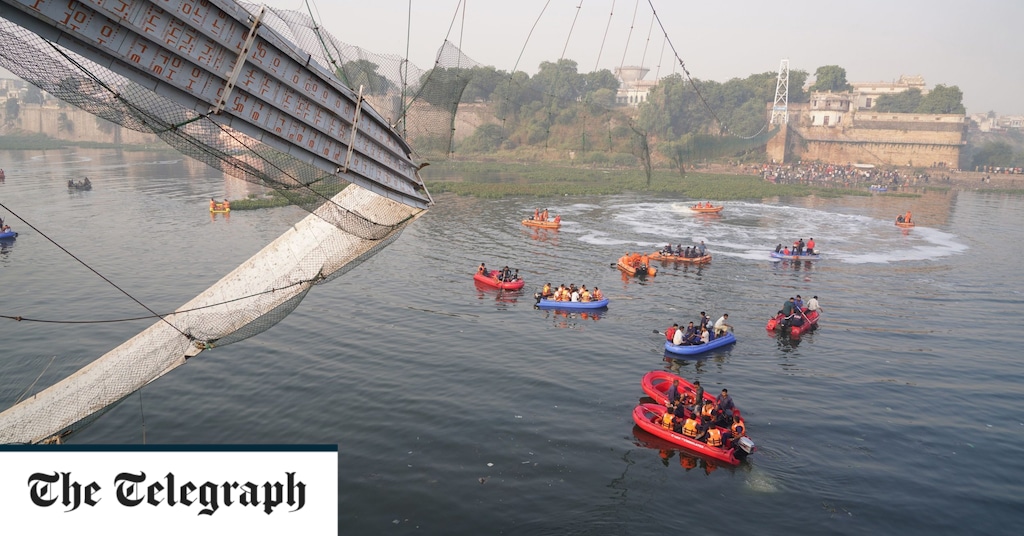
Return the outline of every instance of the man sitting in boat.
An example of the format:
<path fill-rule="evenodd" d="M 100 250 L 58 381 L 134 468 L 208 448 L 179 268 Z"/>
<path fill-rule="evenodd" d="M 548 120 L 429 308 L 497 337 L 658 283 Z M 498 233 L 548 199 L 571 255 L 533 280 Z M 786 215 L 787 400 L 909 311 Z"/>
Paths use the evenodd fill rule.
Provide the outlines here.
<path fill-rule="evenodd" d="M 589 290 L 584 286 L 586 285 L 581 285 L 580 296 L 579 298 L 581 302 L 587 303 L 592 301 L 592 296 Z"/>
<path fill-rule="evenodd" d="M 666 340 L 670 342 L 673 341 L 675 333 L 679 331 L 679 327 L 677 323 L 675 323 L 665 331 Z M 678 385 L 678 380 L 674 380 L 674 385 Z M 669 399 L 672 400 L 672 398 L 670 395 Z"/>
<path fill-rule="evenodd" d="M 673 253 L 673 249 L 671 244 L 667 244 L 660 252 L 664 255 L 672 255 Z"/>
<path fill-rule="evenodd" d="M 486 275 L 489 273 L 488 272 L 485 266 L 485 263 L 482 262 L 478 268 L 478 274 Z"/>
<path fill-rule="evenodd" d="M 603 294 L 599 289 L 599 288 L 595 286 L 594 291 L 592 297 L 594 301 L 599 301 L 603 299 L 604 299 Z"/>
<path fill-rule="evenodd" d="M 746 435 L 745 432 L 745 426 L 739 410 L 737 408 L 732 415 L 731 422 L 728 426 L 728 430 L 723 433 L 723 445 L 732 446 L 733 442 Z"/>
<path fill-rule="evenodd" d="M 550 283 L 545 283 L 544 287 L 542 289 L 541 294 L 542 298 L 549 298 L 552 296 L 553 292 Z"/>
<path fill-rule="evenodd" d="M 684 251 L 681 245 L 682 244 L 678 244 L 675 251 L 675 255 L 678 256 L 682 256 Z"/>
<path fill-rule="evenodd" d="M 714 327 L 716 337 L 724 334 L 733 330 L 732 326 L 727 323 L 729 314 L 725 313 L 715 322 Z"/>
<path fill-rule="evenodd" d="M 699 333 L 694 326 L 694 322 L 690 321 L 682 337 L 683 344 L 690 345 L 699 343 Z"/>
<path fill-rule="evenodd" d="M 786 248 L 783 248 L 782 253 L 784 256 L 790 256 L 791 254 L 791 253 L 788 247 L 784 247 Z"/>
<path fill-rule="evenodd" d="M 782 248 L 782 247 L 781 243 L 777 245 L 775 249 L 775 253 L 780 253 Z"/>

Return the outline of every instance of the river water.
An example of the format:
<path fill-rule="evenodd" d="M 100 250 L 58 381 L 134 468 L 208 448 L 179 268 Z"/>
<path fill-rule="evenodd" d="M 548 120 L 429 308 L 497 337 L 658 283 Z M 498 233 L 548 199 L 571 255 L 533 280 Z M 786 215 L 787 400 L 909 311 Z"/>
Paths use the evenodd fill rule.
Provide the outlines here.
<path fill-rule="evenodd" d="M 339 445 L 339 529 L 342 534 L 664 534 L 675 532 L 757 534 L 1017 534 L 1024 517 L 1024 423 L 1020 353 L 1024 279 L 1020 271 L 1024 198 L 994 193 L 931 191 L 918 198 L 884 196 L 730 201 L 720 216 L 697 216 L 686 210 L 692 199 L 638 193 L 603 197 L 479 199 L 444 196 L 393 245 L 342 278 L 316 288 L 281 324 L 254 338 L 205 353 L 129 398 L 71 440 L 78 443 L 311 443 Z M 293 207 L 210 216 L 208 199 L 244 197 L 253 187 L 172 155 L 94 150 L 0 152 L 7 178 L 0 186 L 0 214 L 20 235 L 0 246 L 0 341 L 0 408 L 65 376 L 148 326 L 151 321 L 83 323 L 148 315 L 126 293 L 157 311 L 170 311 L 210 285 L 306 215 Z M 656 369 L 673 370 L 713 392 L 729 388 L 760 450 L 738 467 L 721 466 L 680 452 L 634 428 L 630 411 L 641 398 L 640 376 Z M 696 319 L 701 310 L 716 318 L 727 311 L 740 342 L 700 360 L 666 359 L 659 330 Z M 611 267 L 621 254 L 704 240 L 714 260 L 704 267 L 663 265 L 657 277 L 633 280 Z M 566 315 L 533 309 L 532 293 L 546 282 L 598 285 L 612 302 L 602 315 Z M 766 319 L 795 294 L 818 296 L 824 309 L 819 329 L 795 344 L 764 331 Z M 521 293 L 477 289 L 471 276 L 480 262 L 517 267 L 528 283 Z M 772 262 L 769 250 L 801 237 L 813 237 L 824 257 L 816 262 Z M 559 231 L 530 230 L 518 222 L 539 207 L 563 216 Z M 896 214 L 912 209 L 919 226 L 906 232 L 891 224 Z M 95 187 L 90 192 L 68 192 L 66 180 L 89 176 Z M 9 316 L 63 323 L 15 322 Z"/>

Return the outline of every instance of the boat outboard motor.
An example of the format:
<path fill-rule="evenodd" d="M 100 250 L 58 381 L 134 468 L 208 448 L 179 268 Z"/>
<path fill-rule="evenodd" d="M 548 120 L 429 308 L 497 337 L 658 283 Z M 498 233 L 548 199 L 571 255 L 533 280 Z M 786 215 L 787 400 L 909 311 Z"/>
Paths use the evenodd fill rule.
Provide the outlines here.
<path fill-rule="evenodd" d="M 734 445 L 742 449 L 745 452 L 749 454 L 754 452 L 756 450 L 756 446 L 752 440 L 745 436 L 738 438 Z"/>

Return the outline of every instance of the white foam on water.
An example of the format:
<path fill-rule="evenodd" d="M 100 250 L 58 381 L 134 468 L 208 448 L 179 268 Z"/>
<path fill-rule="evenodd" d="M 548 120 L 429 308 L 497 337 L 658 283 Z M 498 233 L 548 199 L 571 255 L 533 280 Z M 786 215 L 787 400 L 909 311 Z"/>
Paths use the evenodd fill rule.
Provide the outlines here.
<path fill-rule="evenodd" d="M 685 247 L 704 241 L 712 255 L 753 260 L 778 261 L 770 256 L 778 243 L 789 247 L 796 239 L 814 237 L 822 261 L 835 261 L 856 264 L 930 260 L 960 253 L 968 248 L 953 235 L 933 228 L 915 227 L 908 234 L 888 221 L 860 215 L 831 212 L 819 209 L 744 202 L 726 202 L 723 216 L 709 217 L 692 213 L 688 204 L 676 202 L 644 202 L 603 207 L 604 219 L 622 230 L 618 240 L 615 231 L 608 230 L 605 238 L 591 244 L 628 245 L 639 251 L 661 249 L 666 243 L 681 244 Z"/>

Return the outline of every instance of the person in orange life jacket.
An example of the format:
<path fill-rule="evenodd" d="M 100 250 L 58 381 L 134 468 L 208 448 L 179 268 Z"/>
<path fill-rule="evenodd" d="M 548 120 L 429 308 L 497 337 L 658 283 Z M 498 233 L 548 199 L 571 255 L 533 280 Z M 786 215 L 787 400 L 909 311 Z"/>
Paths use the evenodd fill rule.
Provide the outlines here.
<path fill-rule="evenodd" d="M 813 237 L 808 239 L 808 241 L 806 245 L 806 250 L 808 254 L 814 254 L 815 252 L 815 243 Z"/>
<path fill-rule="evenodd" d="M 674 323 L 670 328 L 666 329 L 665 334 L 667 341 L 672 341 L 674 335 L 679 328 L 678 324 Z"/>
<path fill-rule="evenodd" d="M 555 219 L 554 217 L 554 222 L 556 223 L 560 223 L 561 219 L 560 215 L 556 215 Z"/>
<path fill-rule="evenodd" d="M 487 275 L 487 270 L 485 266 L 485 263 L 482 262 L 478 268 L 478 274 Z"/>
<path fill-rule="evenodd" d="M 603 299 L 604 299 L 603 293 L 599 290 L 599 288 L 595 286 L 592 298 L 593 298 L 594 301 L 599 301 Z"/>
<path fill-rule="evenodd" d="M 541 292 L 541 296 L 544 298 L 549 298 L 552 294 L 551 284 L 550 283 L 546 283 L 543 288 Z"/>
<path fill-rule="evenodd" d="M 782 251 L 782 254 L 786 256 L 790 256 L 791 254 L 791 253 L 788 247 L 784 247 Z"/>
<path fill-rule="evenodd" d="M 734 442 L 739 438 L 745 435 L 745 428 L 739 410 L 737 410 L 733 413 L 731 426 L 729 426 L 729 430 L 722 433 L 723 439 L 723 446 L 730 445 L 732 444 L 729 442 Z"/>
<path fill-rule="evenodd" d="M 706 443 L 710 446 L 717 447 L 721 448 L 724 444 L 721 430 L 714 426 L 709 424 L 706 437 Z"/>
<path fill-rule="evenodd" d="M 672 409 L 666 408 L 665 412 L 662 416 L 660 423 L 661 427 L 665 429 L 672 429 L 673 425 L 674 415 Z"/>
<path fill-rule="evenodd" d="M 584 286 L 586 285 L 581 285 L 580 298 L 580 302 L 588 302 L 592 301 L 592 295 L 589 290 Z"/>
<path fill-rule="evenodd" d="M 691 416 L 684 422 L 681 433 L 685 436 L 696 439 L 701 434 L 700 427 L 699 416 L 691 414 Z"/>

